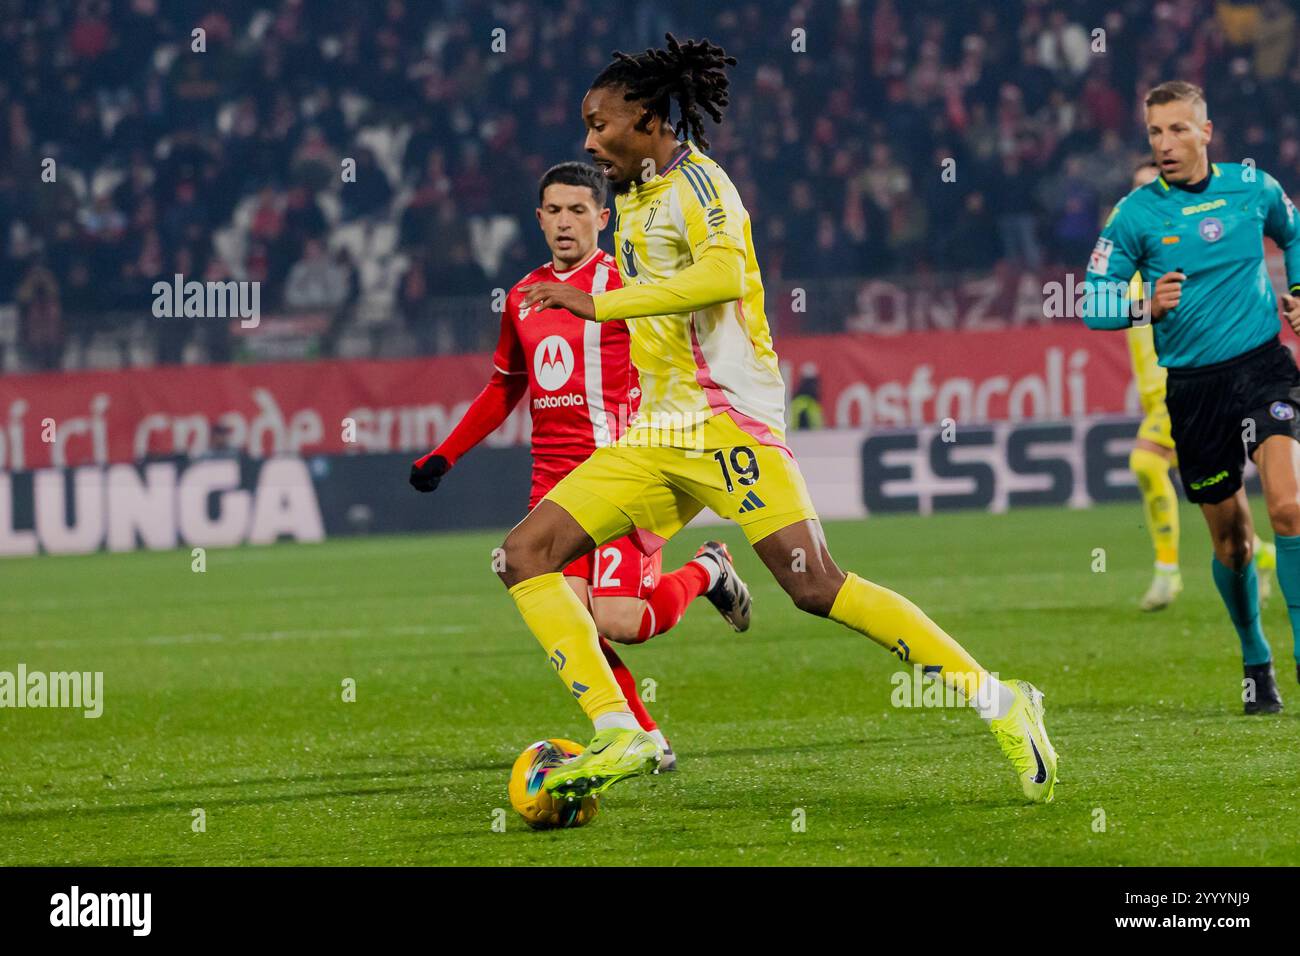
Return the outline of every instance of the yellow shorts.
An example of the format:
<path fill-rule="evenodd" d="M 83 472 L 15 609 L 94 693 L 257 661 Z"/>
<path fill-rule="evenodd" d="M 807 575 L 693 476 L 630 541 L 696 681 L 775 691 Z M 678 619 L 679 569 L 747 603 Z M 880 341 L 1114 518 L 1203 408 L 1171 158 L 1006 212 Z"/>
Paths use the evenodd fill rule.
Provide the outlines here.
<path fill-rule="evenodd" d="M 672 447 L 622 444 L 600 448 L 556 485 L 544 498 L 566 509 L 598 545 L 630 534 L 647 555 L 655 552 L 705 507 L 741 526 L 751 544 L 791 524 L 817 517 L 798 465 L 786 450 L 761 443 L 724 413 L 711 417 L 702 425 L 702 439 L 690 450 Z"/>
<path fill-rule="evenodd" d="M 1172 437 L 1170 416 L 1165 402 L 1153 403 L 1145 408 L 1145 414 L 1139 426 L 1137 437 L 1151 442 L 1163 448 L 1175 451 L 1175 444 Z"/>

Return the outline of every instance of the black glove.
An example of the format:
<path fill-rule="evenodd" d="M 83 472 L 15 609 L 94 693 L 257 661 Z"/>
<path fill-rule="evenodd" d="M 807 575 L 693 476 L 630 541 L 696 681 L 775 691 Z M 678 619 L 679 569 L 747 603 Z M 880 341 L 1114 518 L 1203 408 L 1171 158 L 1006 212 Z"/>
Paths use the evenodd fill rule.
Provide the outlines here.
<path fill-rule="evenodd" d="M 445 456 L 430 454 L 418 460 L 412 464 L 409 479 L 409 483 L 418 491 L 425 493 L 434 491 L 438 486 L 442 477 L 450 468 Z"/>

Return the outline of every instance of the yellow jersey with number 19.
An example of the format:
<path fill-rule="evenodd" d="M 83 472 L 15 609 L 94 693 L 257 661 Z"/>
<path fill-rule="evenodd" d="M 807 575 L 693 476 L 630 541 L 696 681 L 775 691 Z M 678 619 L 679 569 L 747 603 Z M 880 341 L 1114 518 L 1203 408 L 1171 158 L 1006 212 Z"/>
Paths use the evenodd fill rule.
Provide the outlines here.
<path fill-rule="evenodd" d="M 785 390 L 764 309 L 764 292 L 752 241 L 750 220 L 736 189 L 719 165 L 687 142 L 660 174 L 645 182 L 634 182 L 626 193 L 616 196 L 615 252 L 624 288 L 595 297 L 597 318 L 628 318 L 632 361 L 640 374 L 641 406 L 622 443 L 692 447 L 705 420 L 725 412 L 759 443 L 785 447 Z M 635 305 L 619 314 L 615 303 L 629 304 L 639 296 L 644 311 L 646 295 L 708 254 L 715 263 L 722 249 L 743 259 L 743 277 L 737 298 L 674 313 L 669 296 L 659 307 L 665 314 L 641 314 Z M 701 298 L 697 288 L 682 303 Z"/>

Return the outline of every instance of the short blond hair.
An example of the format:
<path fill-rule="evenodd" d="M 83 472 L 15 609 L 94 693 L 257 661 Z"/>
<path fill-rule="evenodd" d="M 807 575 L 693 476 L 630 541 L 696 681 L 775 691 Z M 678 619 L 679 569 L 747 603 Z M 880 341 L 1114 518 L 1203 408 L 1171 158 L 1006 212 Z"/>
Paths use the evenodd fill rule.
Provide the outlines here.
<path fill-rule="evenodd" d="M 1203 91 L 1199 86 L 1185 81 L 1176 80 L 1163 82 L 1149 91 L 1144 101 L 1146 107 L 1178 101 L 1187 101 L 1194 105 L 1199 104 L 1204 107 L 1206 102 Z"/>

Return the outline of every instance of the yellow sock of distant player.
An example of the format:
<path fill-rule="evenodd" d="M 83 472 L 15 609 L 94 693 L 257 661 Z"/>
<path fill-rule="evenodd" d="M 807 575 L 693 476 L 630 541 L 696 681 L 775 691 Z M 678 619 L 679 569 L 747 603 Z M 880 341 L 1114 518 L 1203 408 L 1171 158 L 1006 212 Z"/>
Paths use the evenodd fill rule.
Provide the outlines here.
<path fill-rule="evenodd" d="M 905 662 L 922 667 L 925 672 L 933 674 L 936 667 L 945 682 L 967 695 L 977 688 L 986 673 L 968 652 L 909 600 L 895 592 L 872 583 L 849 572 L 830 610 L 830 618 L 867 636 L 900 657 Z"/>
<path fill-rule="evenodd" d="M 1142 495 L 1148 530 L 1156 552 L 1156 560 L 1159 564 L 1174 566 L 1178 565 L 1179 518 L 1175 490 L 1169 475 L 1169 462 L 1160 455 L 1147 449 L 1137 448 L 1132 451 L 1130 458 L 1130 468 L 1135 475 Z"/>
<path fill-rule="evenodd" d="M 601 715 L 628 711 L 628 706 L 609 665 L 600 649 L 595 622 L 559 572 L 536 576 L 519 583 L 508 589 L 526 624 L 542 646 L 563 682 L 593 721 Z"/>

